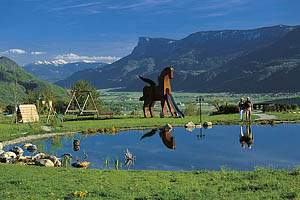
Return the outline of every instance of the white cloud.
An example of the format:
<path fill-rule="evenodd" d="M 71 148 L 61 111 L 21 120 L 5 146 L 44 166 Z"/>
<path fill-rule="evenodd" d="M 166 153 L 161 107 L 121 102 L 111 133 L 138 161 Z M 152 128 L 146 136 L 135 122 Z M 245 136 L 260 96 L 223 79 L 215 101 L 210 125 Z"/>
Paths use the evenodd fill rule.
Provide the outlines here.
<path fill-rule="evenodd" d="M 31 52 L 32 55 L 37 55 L 46 54 L 46 52 Z"/>
<path fill-rule="evenodd" d="M 25 50 L 19 49 L 9 49 L 9 50 L 5 52 L 9 53 L 20 54 L 24 54 L 27 52 Z"/>
<path fill-rule="evenodd" d="M 55 56 L 54 58 L 57 59 L 62 59 L 71 62 L 77 62 L 86 60 L 85 61 L 94 62 L 98 62 L 111 63 L 120 59 L 122 57 L 110 56 L 80 56 L 76 54 L 72 53 L 67 53 L 69 54 L 64 54 Z"/>

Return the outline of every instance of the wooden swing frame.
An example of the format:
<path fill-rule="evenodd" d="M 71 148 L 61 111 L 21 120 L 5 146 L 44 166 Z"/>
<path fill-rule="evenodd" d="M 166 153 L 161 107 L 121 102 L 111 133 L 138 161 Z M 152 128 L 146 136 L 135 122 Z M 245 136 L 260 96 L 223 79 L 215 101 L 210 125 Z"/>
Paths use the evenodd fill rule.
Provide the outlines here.
<path fill-rule="evenodd" d="M 64 114 L 65 116 L 68 113 L 78 113 L 78 115 L 83 115 L 85 113 L 97 113 L 97 117 L 99 117 L 99 112 L 97 108 L 94 100 L 92 94 L 92 90 L 75 90 L 70 93 L 72 94 L 71 99 Z M 88 94 L 86 98 L 82 107 L 80 105 L 77 99 L 76 94 L 77 92 L 81 92 L 86 93 Z M 94 107 L 94 110 L 85 110 L 85 108 L 89 99 L 91 99 L 92 103 Z M 73 110 L 69 110 L 70 106 L 74 99 L 78 108 L 78 109 Z"/>

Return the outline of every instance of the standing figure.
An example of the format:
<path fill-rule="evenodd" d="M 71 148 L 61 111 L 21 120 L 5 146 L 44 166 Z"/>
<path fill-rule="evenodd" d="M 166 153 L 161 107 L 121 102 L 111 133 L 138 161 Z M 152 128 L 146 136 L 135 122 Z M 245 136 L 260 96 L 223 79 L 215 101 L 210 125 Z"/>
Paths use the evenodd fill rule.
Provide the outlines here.
<path fill-rule="evenodd" d="M 238 106 L 239 111 L 240 115 L 240 119 L 242 122 L 244 114 L 245 111 L 244 98 L 241 98 L 239 103 Z"/>
<path fill-rule="evenodd" d="M 251 112 L 253 109 L 253 104 L 250 98 L 251 97 L 247 97 L 247 99 L 245 103 L 244 102 L 246 116 L 246 120 L 250 122 L 251 120 Z"/>

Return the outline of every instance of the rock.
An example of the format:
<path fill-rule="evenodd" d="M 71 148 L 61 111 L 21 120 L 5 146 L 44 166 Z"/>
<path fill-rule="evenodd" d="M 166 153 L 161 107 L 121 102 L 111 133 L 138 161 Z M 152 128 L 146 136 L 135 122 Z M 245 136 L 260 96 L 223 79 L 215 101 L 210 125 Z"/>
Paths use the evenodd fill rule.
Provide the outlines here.
<path fill-rule="evenodd" d="M 85 169 L 89 166 L 90 166 L 91 163 L 86 161 L 82 161 L 84 162 L 77 162 L 72 164 L 73 167 L 80 168 L 84 168 Z"/>
<path fill-rule="evenodd" d="M 26 149 L 30 146 L 34 144 L 28 143 L 27 143 L 22 146 L 22 147 Z"/>
<path fill-rule="evenodd" d="M 62 163 L 58 160 L 55 164 L 54 162 L 54 166 L 57 167 L 62 167 Z"/>
<path fill-rule="evenodd" d="M 168 131 L 173 128 L 172 127 L 170 124 L 166 124 L 164 128 L 166 130 L 164 131 Z"/>
<path fill-rule="evenodd" d="M 47 155 L 43 153 L 40 153 L 36 155 L 33 157 L 34 160 L 46 158 L 47 156 Z"/>
<path fill-rule="evenodd" d="M 46 158 L 52 161 L 54 165 L 54 166 L 59 167 L 61 166 L 61 163 L 58 158 L 52 155 L 47 157 Z"/>
<path fill-rule="evenodd" d="M 26 163 L 33 162 L 33 158 L 30 156 L 20 156 L 18 160 L 18 162 L 22 162 Z"/>
<path fill-rule="evenodd" d="M 206 126 L 212 126 L 212 122 L 204 122 L 203 126 L 205 127 Z"/>
<path fill-rule="evenodd" d="M 18 156 L 22 156 L 24 152 L 22 148 L 18 146 L 16 146 L 14 147 L 8 151 L 13 152 Z"/>
<path fill-rule="evenodd" d="M 38 159 L 35 161 L 35 165 L 49 167 L 54 167 L 54 163 L 49 159 Z"/>
<path fill-rule="evenodd" d="M 46 126 L 41 126 L 41 129 L 48 132 L 52 130 L 52 127 Z"/>
<path fill-rule="evenodd" d="M 186 127 L 185 129 L 190 132 L 192 132 L 195 128 L 196 127 L 188 126 L 190 127 Z"/>
<path fill-rule="evenodd" d="M 3 148 L 3 145 L 0 141 L 0 150 L 4 149 Z"/>
<path fill-rule="evenodd" d="M 0 162 L 6 163 L 11 161 L 10 160 L 16 159 L 17 155 L 13 152 L 5 152 L 1 154 L 0 157 Z"/>
<path fill-rule="evenodd" d="M 19 165 L 25 165 L 27 164 L 22 161 L 18 161 L 14 164 Z"/>
<path fill-rule="evenodd" d="M 73 146 L 73 150 L 75 151 L 79 151 L 80 150 L 80 146 Z"/>
<path fill-rule="evenodd" d="M 27 147 L 27 150 L 32 153 L 36 152 L 38 149 L 36 145 L 31 145 Z"/>
<path fill-rule="evenodd" d="M 73 144 L 75 146 L 79 146 L 80 144 L 80 140 L 76 139 L 74 139 Z"/>
<path fill-rule="evenodd" d="M 185 128 L 190 127 L 195 127 L 195 124 L 191 121 L 184 125 Z"/>

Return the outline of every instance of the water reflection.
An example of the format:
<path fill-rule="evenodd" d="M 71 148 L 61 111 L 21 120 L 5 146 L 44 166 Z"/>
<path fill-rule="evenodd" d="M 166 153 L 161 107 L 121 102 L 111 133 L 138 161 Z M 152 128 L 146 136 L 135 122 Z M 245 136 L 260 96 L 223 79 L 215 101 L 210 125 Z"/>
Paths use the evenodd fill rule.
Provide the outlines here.
<path fill-rule="evenodd" d="M 162 141 L 165 146 L 170 149 L 174 149 L 176 148 L 175 141 L 175 137 L 171 135 L 173 129 L 170 129 L 162 128 L 160 129 L 159 130 L 159 134 Z M 146 137 L 151 137 L 157 133 L 157 129 L 153 129 L 149 132 L 148 132 L 141 137 L 140 140 L 142 140 Z"/>
<path fill-rule="evenodd" d="M 242 148 L 245 148 L 246 143 L 249 149 L 253 148 L 252 147 L 252 146 L 254 139 L 251 127 L 251 125 L 246 125 L 246 131 L 245 133 L 244 128 L 242 124 L 240 127 L 240 131 L 239 140 Z"/>
<path fill-rule="evenodd" d="M 220 166 L 226 166 L 235 170 L 253 170 L 253 166 L 281 169 L 281 168 L 290 169 L 295 166 L 300 165 L 300 159 L 299 155 L 300 147 L 299 143 L 300 139 L 299 129 L 300 131 L 300 124 L 280 124 L 275 127 L 267 126 L 254 125 L 215 126 L 211 129 L 196 129 L 191 132 L 186 131 L 184 127 L 176 127 L 176 132 L 174 133 L 170 130 L 158 129 L 122 131 L 115 135 L 107 134 L 89 135 L 77 134 L 61 136 L 56 138 L 48 138 L 30 142 L 38 147 L 42 148 L 37 151 L 44 151 L 48 155 L 54 147 L 55 149 L 54 156 L 62 158 L 61 162 L 65 166 L 70 166 L 80 158 L 80 162 L 84 161 L 84 156 L 83 149 L 89 157 L 85 160 L 91 163 L 90 168 L 95 168 L 106 169 L 103 164 L 106 160 L 110 161 L 110 168 L 107 162 L 107 168 L 113 169 L 113 162 L 117 166 L 122 164 L 123 169 L 127 169 L 124 163 L 124 150 L 127 148 L 137 158 L 129 169 L 142 170 L 198 170 L 203 169 L 216 170 L 220 170 Z M 74 140 L 80 140 L 80 151 L 74 151 Z M 3 149 L 7 151 L 17 145 L 11 145 Z M 74 157 L 64 155 L 64 154 L 71 153 Z M 25 151 L 24 155 L 30 155 L 29 151 Z M 248 151 L 248 146 L 253 148 Z M 17 146 L 23 146 L 22 142 Z M 243 143 L 244 148 L 240 148 Z M 254 132 L 255 134 L 255 144 L 254 141 Z"/>

